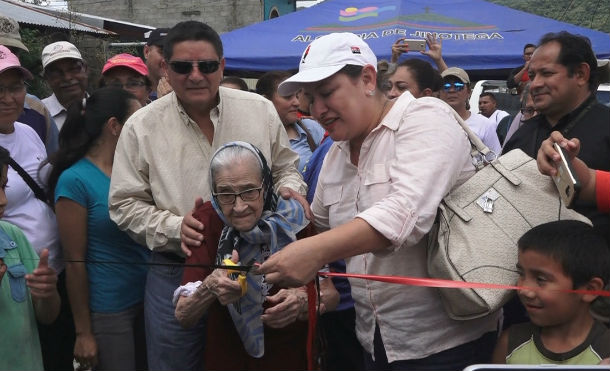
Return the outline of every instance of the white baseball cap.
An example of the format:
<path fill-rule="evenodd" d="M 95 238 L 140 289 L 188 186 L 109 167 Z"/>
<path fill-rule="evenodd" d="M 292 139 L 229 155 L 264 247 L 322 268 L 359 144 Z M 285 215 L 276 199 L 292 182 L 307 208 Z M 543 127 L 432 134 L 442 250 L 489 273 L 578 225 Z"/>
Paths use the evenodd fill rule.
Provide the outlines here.
<path fill-rule="evenodd" d="M 360 66 L 371 65 L 377 70 L 377 59 L 375 55 L 368 45 L 358 36 L 352 33 L 333 33 L 320 37 L 309 44 L 303 53 L 299 65 L 299 72 L 278 85 L 278 93 L 281 95 L 288 95 L 299 89 L 301 84 L 320 81 L 329 77 L 337 72 L 347 65 L 356 65 Z"/>
<path fill-rule="evenodd" d="M 48 45 L 43 49 L 42 54 L 42 65 L 44 69 L 50 64 L 58 60 L 63 59 L 70 58 L 72 59 L 83 60 L 80 52 L 75 45 L 69 42 L 65 41 L 60 41 Z"/>

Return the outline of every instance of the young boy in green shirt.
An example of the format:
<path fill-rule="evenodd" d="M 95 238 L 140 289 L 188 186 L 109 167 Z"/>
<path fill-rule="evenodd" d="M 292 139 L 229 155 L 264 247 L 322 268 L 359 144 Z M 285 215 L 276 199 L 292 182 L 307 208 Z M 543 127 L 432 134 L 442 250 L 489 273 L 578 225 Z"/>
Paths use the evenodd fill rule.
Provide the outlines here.
<path fill-rule="evenodd" d="M 610 355 L 610 329 L 594 319 L 590 312 L 591 303 L 598 297 L 594 292 L 601 291 L 610 278 L 610 254 L 605 239 L 594 232 L 592 227 L 582 222 L 565 220 L 548 223 L 535 227 L 523 235 L 518 242 L 519 251 L 517 269 L 519 273 L 518 285 L 523 287 L 519 292 L 519 297 L 528 313 L 531 323 L 514 325 L 504 331 L 497 343 L 493 357 L 494 363 L 527 364 L 595 365 L 602 363 L 608 363 Z M 586 290 L 586 293 L 569 292 L 572 290 Z"/>
<path fill-rule="evenodd" d="M 39 258 L 22 232 L 18 227 L 0 220 L 0 370 L 42 370 L 43 368 L 36 319 L 45 324 L 53 322 L 59 313 L 60 305 L 60 298 L 56 288 L 57 277 L 55 271 L 48 266 L 48 250 L 43 250 Z M 9 152 L 4 148 L 0 146 L 0 219 L 2 218 L 7 202 L 5 191 L 7 184 L 7 174 L 9 158 Z"/>

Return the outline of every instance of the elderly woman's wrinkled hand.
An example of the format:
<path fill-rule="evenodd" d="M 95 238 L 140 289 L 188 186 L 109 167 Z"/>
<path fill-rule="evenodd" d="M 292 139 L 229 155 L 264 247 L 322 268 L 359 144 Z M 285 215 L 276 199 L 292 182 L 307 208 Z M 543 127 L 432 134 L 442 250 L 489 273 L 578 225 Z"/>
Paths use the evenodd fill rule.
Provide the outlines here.
<path fill-rule="evenodd" d="M 228 277 L 226 269 L 216 269 L 204 280 L 203 284 L 218 300 L 224 306 L 238 301 L 241 297 L 242 290 L 239 282 Z"/>
<path fill-rule="evenodd" d="M 267 296 L 266 301 L 271 307 L 266 309 L 261 317 L 263 323 L 272 328 L 282 328 L 296 321 L 302 313 L 307 311 L 307 293 L 301 289 L 280 289 L 275 295 Z"/>

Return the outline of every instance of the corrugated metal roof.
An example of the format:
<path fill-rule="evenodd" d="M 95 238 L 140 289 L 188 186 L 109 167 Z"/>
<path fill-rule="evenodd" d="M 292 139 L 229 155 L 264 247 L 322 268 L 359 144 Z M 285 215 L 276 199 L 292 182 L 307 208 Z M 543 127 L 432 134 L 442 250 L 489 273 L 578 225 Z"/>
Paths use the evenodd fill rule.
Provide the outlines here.
<path fill-rule="evenodd" d="M 73 17 L 72 18 L 88 25 L 100 28 L 104 28 L 104 22 L 110 22 L 117 23 L 128 26 L 145 29 L 153 30 L 157 27 L 152 26 L 134 23 L 111 18 L 94 15 L 90 14 L 75 12 L 70 12 L 66 9 L 60 8 L 52 8 L 34 5 L 32 5 L 32 8 L 39 9 L 47 12 L 65 18 Z"/>
<path fill-rule="evenodd" d="M 0 0 L 0 13 L 14 19 L 19 23 L 58 28 L 62 29 L 106 35 L 116 35 L 115 33 L 102 28 L 86 24 L 82 22 L 56 15 L 38 8 L 35 8 L 24 3 L 6 0 Z M 70 13 L 65 13 L 69 17 Z"/>

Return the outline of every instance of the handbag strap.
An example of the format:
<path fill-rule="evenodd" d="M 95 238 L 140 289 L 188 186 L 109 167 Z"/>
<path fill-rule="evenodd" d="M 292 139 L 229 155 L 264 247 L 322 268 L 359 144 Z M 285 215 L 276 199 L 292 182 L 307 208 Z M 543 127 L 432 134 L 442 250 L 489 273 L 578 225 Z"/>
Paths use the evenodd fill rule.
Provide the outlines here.
<path fill-rule="evenodd" d="M 26 171 L 11 157 L 10 157 L 9 161 L 9 165 L 18 173 L 30 188 L 33 192 L 36 198 L 48 204 L 48 199 L 46 193 Z"/>
<path fill-rule="evenodd" d="M 485 165 L 490 164 L 505 178 L 511 183 L 516 186 L 521 184 L 521 180 L 516 176 L 500 162 L 498 160 L 498 154 L 490 150 L 475 133 L 471 130 L 469 126 L 455 110 L 447 104 L 447 105 L 452 111 L 455 118 L 466 133 L 471 146 L 471 156 L 473 160 L 473 164 L 477 171 L 481 170 Z"/>

